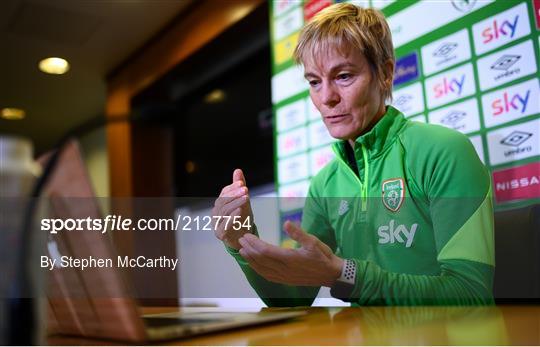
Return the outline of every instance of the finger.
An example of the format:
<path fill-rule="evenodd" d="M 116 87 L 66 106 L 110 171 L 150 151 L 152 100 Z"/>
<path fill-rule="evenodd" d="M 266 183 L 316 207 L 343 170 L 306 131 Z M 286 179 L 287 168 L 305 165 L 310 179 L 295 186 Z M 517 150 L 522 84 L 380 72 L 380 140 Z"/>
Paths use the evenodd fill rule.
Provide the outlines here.
<path fill-rule="evenodd" d="M 255 266 L 262 270 L 266 274 L 275 274 L 277 269 L 273 266 L 272 262 L 264 259 L 264 258 L 258 250 L 254 248 L 246 241 L 244 237 L 240 237 L 238 241 L 242 247 L 241 249 L 242 251 L 241 255 L 247 260 Z"/>
<path fill-rule="evenodd" d="M 235 169 L 233 173 L 233 182 L 235 182 L 240 181 L 244 183 L 245 186 L 246 182 L 242 169 Z"/>
<path fill-rule="evenodd" d="M 248 191 L 247 187 L 240 187 L 230 191 L 226 195 L 222 195 L 215 200 L 214 206 L 218 208 L 220 208 L 234 200 L 242 196 L 247 195 L 249 191 Z"/>
<path fill-rule="evenodd" d="M 239 251 L 240 255 L 246 260 L 251 268 L 261 276 L 266 279 L 270 281 L 278 283 L 282 283 L 282 276 L 269 268 L 261 265 L 255 262 L 248 254 L 245 248 L 241 248 Z"/>
<path fill-rule="evenodd" d="M 305 246 L 311 245 L 313 242 L 312 236 L 307 233 L 298 226 L 290 221 L 288 219 L 284 224 L 284 228 L 287 233 L 293 240 L 297 241 L 300 245 Z"/>
<path fill-rule="evenodd" d="M 245 206 L 249 200 L 249 197 L 246 195 L 243 196 L 235 199 L 226 205 L 221 208 L 221 209 L 222 216 L 227 216 L 231 215 L 233 211 L 234 211 L 238 208 Z"/>
<path fill-rule="evenodd" d="M 227 196 L 233 191 L 241 187 L 245 186 L 244 182 L 240 181 L 237 181 L 233 183 L 224 187 L 220 193 L 220 196 Z"/>
<path fill-rule="evenodd" d="M 252 234 L 248 234 L 246 233 L 243 237 L 249 246 L 256 251 L 257 256 L 267 259 L 268 262 L 272 261 L 273 267 L 285 269 L 287 268 L 287 261 L 293 254 L 294 250 L 287 249 L 276 246 L 263 241 L 256 236 Z"/>

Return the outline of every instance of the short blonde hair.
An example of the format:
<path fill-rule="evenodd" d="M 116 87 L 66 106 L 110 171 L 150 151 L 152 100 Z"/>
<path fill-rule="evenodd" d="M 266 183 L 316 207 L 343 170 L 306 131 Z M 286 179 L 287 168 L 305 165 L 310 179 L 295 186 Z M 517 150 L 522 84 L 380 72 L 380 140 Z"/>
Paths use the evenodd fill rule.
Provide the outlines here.
<path fill-rule="evenodd" d="M 315 56 L 319 54 L 336 48 L 345 54 L 349 53 L 351 49 L 358 49 L 366 58 L 370 66 L 372 73 L 380 87 L 383 94 L 383 100 L 391 100 L 392 90 L 392 83 L 387 82 L 393 80 L 393 67 L 390 73 L 384 65 L 390 60 L 395 65 L 395 58 L 390 29 L 383 14 L 379 11 L 374 9 L 367 9 L 348 3 L 338 3 L 324 9 L 305 25 L 300 34 L 299 40 L 294 52 L 294 59 L 297 64 L 303 64 L 308 56 Z"/>

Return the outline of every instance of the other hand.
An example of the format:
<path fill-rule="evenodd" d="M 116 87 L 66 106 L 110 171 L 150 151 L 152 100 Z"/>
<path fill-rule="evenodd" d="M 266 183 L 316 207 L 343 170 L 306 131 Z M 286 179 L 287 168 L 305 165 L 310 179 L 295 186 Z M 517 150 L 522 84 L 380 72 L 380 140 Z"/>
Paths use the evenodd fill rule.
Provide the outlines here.
<path fill-rule="evenodd" d="M 343 265 L 343 259 L 337 257 L 327 245 L 314 236 L 309 234 L 288 220 L 283 226 L 290 237 L 299 243 L 302 247 L 295 249 L 287 249 L 272 245 L 261 240 L 257 236 L 250 234 L 243 235 L 239 240 L 241 247 L 239 251 L 242 256 L 258 274 L 271 281 L 291 285 L 316 286 L 326 286 L 331 287 L 340 275 Z"/>

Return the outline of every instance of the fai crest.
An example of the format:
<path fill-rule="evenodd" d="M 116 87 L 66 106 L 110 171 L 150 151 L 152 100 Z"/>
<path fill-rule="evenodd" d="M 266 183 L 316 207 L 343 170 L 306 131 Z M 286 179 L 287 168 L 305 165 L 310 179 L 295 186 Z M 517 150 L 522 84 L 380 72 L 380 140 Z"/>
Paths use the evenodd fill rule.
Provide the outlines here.
<path fill-rule="evenodd" d="M 385 207 L 391 211 L 394 212 L 398 211 L 402 204 L 404 199 L 405 194 L 405 190 L 404 181 L 402 178 L 395 178 L 383 181 L 382 186 L 382 200 Z"/>

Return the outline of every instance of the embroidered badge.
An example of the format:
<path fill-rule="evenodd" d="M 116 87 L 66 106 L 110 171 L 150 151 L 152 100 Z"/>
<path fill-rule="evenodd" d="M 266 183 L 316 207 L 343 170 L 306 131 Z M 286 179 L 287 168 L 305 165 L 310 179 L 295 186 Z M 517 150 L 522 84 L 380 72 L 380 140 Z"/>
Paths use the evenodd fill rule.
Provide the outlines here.
<path fill-rule="evenodd" d="M 404 180 L 401 178 L 394 178 L 383 181 L 382 186 L 382 199 L 384 206 L 388 209 L 393 212 L 397 212 L 401 206 L 404 200 L 405 193 Z"/>

